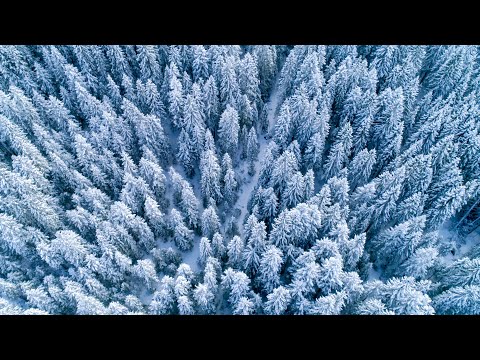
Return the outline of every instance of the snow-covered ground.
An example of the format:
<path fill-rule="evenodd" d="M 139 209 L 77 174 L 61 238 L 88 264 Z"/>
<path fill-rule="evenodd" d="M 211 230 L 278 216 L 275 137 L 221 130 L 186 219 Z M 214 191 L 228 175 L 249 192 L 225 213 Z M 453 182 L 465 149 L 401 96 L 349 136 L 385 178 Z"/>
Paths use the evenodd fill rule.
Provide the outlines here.
<path fill-rule="evenodd" d="M 454 254 L 450 252 L 443 256 L 443 261 L 448 264 L 467 255 L 472 249 L 476 245 L 480 244 L 480 232 L 478 229 L 465 236 L 460 236 L 454 228 L 451 221 L 447 221 L 438 231 L 441 241 L 447 244 L 451 243 L 454 248 Z"/>
<path fill-rule="evenodd" d="M 191 251 L 182 253 L 182 262 L 188 264 L 193 271 L 196 272 L 202 271 L 197 261 L 199 257 L 199 246 L 201 237 L 199 236 L 195 236 L 193 241 L 194 245 Z"/>
<path fill-rule="evenodd" d="M 368 281 L 377 280 L 379 280 L 381 274 L 377 271 L 372 268 L 374 267 L 370 267 L 368 275 Z"/>

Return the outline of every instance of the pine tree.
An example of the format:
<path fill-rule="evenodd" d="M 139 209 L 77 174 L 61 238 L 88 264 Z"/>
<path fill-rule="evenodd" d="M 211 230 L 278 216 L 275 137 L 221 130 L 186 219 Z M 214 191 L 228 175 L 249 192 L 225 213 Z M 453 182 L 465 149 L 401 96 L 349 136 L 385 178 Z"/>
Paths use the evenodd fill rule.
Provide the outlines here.
<path fill-rule="evenodd" d="M 438 314 L 448 314 L 455 315 L 459 314 L 464 315 L 478 315 L 480 312 L 480 287 L 476 285 L 467 285 L 463 287 L 460 286 L 451 288 L 437 296 L 433 299 L 433 305 Z"/>
<path fill-rule="evenodd" d="M 426 212 L 428 219 L 427 228 L 433 228 L 441 224 L 450 217 L 465 204 L 465 186 L 462 185 L 457 187 L 447 190 L 444 194 L 440 196 L 431 204 L 429 208 Z"/>
<path fill-rule="evenodd" d="M 200 99 L 195 95 L 195 91 L 192 91 L 192 94 L 187 94 L 184 105 L 184 113 L 182 121 L 182 128 L 186 130 L 190 136 L 190 143 L 191 151 L 195 159 L 199 157 L 200 151 L 204 143 L 205 123 L 204 125 L 203 105 Z M 196 83 L 195 86 L 196 92 L 200 92 Z"/>
<path fill-rule="evenodd" d="M 137 57 L 137 61 L 139 65 L 141 77 L 143 81 L 147 81 L 148 79 L 152 79 L 155 83 L 159 83 L 161 75 L 160 68 L 157 57 L 158 51 L 156 46 L 150 45 L 145 46 L 136 46 Z"/>
<path fill-rule="evenodd" d="M 139 162 L 138 170 L 140 175 L 147 183 L 155 195 L 157 200 L 159 201 L 164 198 L 166 190 L 166 178 L 163 170 L 161 166 L 156 163 L 155 158 L 156 158 L 151 151 L 146 148 L 142 157 Z"/>
<path fill-rule="evenodd" d="M 205 209 L 202 215 L 202 232 L 203 236 L 210 238 L 212 237 L 214 233 L 219 231 L 220 227 L 220 224 L 218 216 L 215 209 L 213 205 L 211 205 Z"/>
<path fill-rule="evenodd" d="M 342 269 L 343 265 L 342 259 L 338 257 L 332 257 L 323 261 L 318 274 L 318 278 L 316 281 L 318 286 L 322 291 L 322 293 L 327 295 L 334 291 L 338 290 L 342 287 L 343 283 L 342 277 L 343 273 Z"/>
<path fill-rule="evenodd" d="M 404 186 L 403 196 L 408 196 L 412 195 L 416 192 L 425 192 L 428 188 L 430 184 L 432 179 L 433 171 L 431 165 L 431 161 L 432 157 L 429 155 L 418 155 L 406 163 L 406 175 Z"/>
<path fill-rule="evenodd" d="M 259 146 L 256 133 L 254 127 L 251 127 L 249 133 L 248 132 L 247 147 L 247 158 L 249 161 L 249 174 L 253 176 L 254 170 L 254 164 L 257 159 L 259 152 Z"/>
<path fill-rule="evenodd" d="M 331 148 L 328 156 L 324 165 L 324 178 L 328 179 L 328 178 L 338 175 L 339 172 L 344 166 L 348 160 L 351 151 L 352 143 L 352 129 L 349 122 L 344 127 L 340 129 L 333 144 Z"/>
<path fill-rule="evenodd" d="M 266 98 L 268 94 L 268 90 L 271 89 L 271 85 L 277 72 L 277 54 L 275 46 L 258 45 L 254 46 L 253 53 L 257 60 L 257 64 L 259 75 L 260 85 L 260 89 L 263 99 L 267 99 Z"/>
<path fill-rule="evenodd" d="M 270 180 L 271 175 L 273 171 L 276 158 L 279 154 L 278 151 L 279 151 L 278 147 L 273 140 L 266 148 L 265 153 L 260 162 L 260 168 L 258 182 L 260 186 L 267 186 Z"/>
<path fill-rule="evenodd" d="M 220 101 L 224 110 L 229 105 L 235 108 L 237 105 L 237 101 L 239 97 L 239 88 L 237 76 L 235 69 L 236 65 L 235 63 L 236 61 L 233 56 L 226 56 L 220 68 L 221 77 L 219 82 L 220 86 L 219 87 Z"/>
<path fill-rule="evenodd" d="M 346 296 L 347 296 L 345 292 L 342 291 L 337 293 L 317 298 L 309 311 L 309 314 L 328 315 L 339 315 L 345 305 Z"/>
<path fill-rule="evenodd" d="M 219 123 L 219 139 L 221 143 L 223 151 L 230 154 L 232 156 L 234 155 L 237 148 L 238 143 L 239 125 L 239 119 L 237 111 L 229 105 L 227 105 L 225 110 L 222 114 Z"/>
<path fill-rule="evenodd" d="M 154 233 L 156 237 L 161 238 L 165 238 L 167 233 L 167 228 L 165 218 L 165 216 L 160 209 L 158 203 L 154 199 L 149 196 L 146 196 L 144 208 L 145 217 L 149 226 Z"/>
<path fill-rule="evenodd" d="M 281 267 L 283 262 L 282 255 L 283 255 L 281 251 L 273 245 L 271 245 L 265 249 L 260 260 L 257 278 L 263 289 L 265 293 L 270 293 L 275 288 L 280 285 L 280 275 Z"/>
<path fill-rule="evenodd" d="M 245 94 L 240 96 L 237 107 L 239 113 L 240 123 L 244 126 L 250 127 L 256 125 L 258 121 L 258 111 L 256 105 L 252 104 L 252 103 Z"/>
<path fill-rule="evenodd" d="M 276 143 L 280 145 L 281 148 L 286 148 L 289 144 L 292 139 L 293 125 L 292 115 L 291 115 L 289 103 L 286 100 L 281 106 L 278 119 L 275 125 L 275 129 L 274 138 Z"/>
<path fill-rule="evenodd" d="M 249 100 L 255 104 L 259 104 L 260 100 L 260 83 L 257 65 L 256 62 L 256 58 L 249 53 L 246 53 L 241 62 L 239 62 L 239 77 L 238 79 L 241 92 L 247 96 Z"/>
<path fill-rule="evenodd" d="M 149 113 L 161 119 L 165 117 L 166 111 L 163 103 L 157 88 L 157 86 L 152 80 L 148 79 L 145 85 L 144 102 Z"/>
<path fill-rule="evenodd" d="M 288 307 L 290 302 L 291 298 L 289 290 L 283 287 L 284 286 L 279 286 L 272 291 L 267 297 L 267 301 L 265 303 L 264 309 L 267 314 L 278 315 L 284 314 Z"/>
<path fill-rule="evenodd" d="M 233 169 L 228 169 L 226 173 L 225 174 L 223 181 L 224 184 L 223 189 L 223 197 L 228 205 L 231 206 L 235 203 L 236 193 L 238 185 L 238 184 L 235 178 L 235 174 Z"/>
<path fill-rule="evenodd" d="M 233 312 L 233 315 L 249 315 L 253 313 L 254 309 L 254 304 L 251 300 L 246 297 L 241 297 L 235 305 Z"/>
<path fill-rule="evenodd" d="M 201 186 L 203 198 L 205 203 L 211 198 L 218 202 L 221 198 L 220 181 L 221 169 L 218 163 L 218 159 L 213 150 L 205 150 L 202 154 L 200 162 L 201 182 Z"/>
<path fill-rule="evenodd" d="M 381 300 L 375 299 L 369 299 L 360 304 L 358 308 L 357 313 L 360 315 L 394 315 L 396 314 L 392 311 L 387 309 L 385 305 Z"/>
<path fill-rule="evenodd" d="M 216 134 L 218 124 L 220 108 L 218 89 L 214 78 L 210 75 L 203 86 L 203 99 L 205 106 L 205 117 L 207 126 L 213 134 Z"/>
<path fill-rule="evenodd" d="M 184 92 L 182 84 L 175 73 L 178 71 L 175 65 L 171 64 L 173 70 L 172 71 L 171 78 L 169 79 L 168 100 L 168 106 L 169 112 L 172 118 L 173 123 L 175 127 L 180 128 L 183 115 L 184 96 Z"/>
<path fill-rule="evenodd" d="M 400 149 L 403 133 L 403 121 L 401 120 L 404 109 L 403 104 L 404 100 L 402 89 L 400 88 L 392 90 L 388 88 L 379 95 L 379 109 L 372 125 L 372 132 L 371 141 L 377 150 L 377 159 L 378 167 L 380 168 L 391 159 L 397 155 Z"/>
<path fill-rule="evenodd" d="M 110 46 L 106 46 L 106 54 L 108 58 L 112 74 L 117 83 L 122 82 L 123 73 L 130 77 L 132 77 L 131 70 L 127 60 L 126 60 L 124 51 L 120 46 L 116 45 L 112 45 Z"/>
<path fill-rule="evenodd" d="M 187 176 L 192 177 L 194 174 L 194 155 L 192 149 L 192 140 L 188 132 L 182 129 L 179 136 L 178 141 L 178 150 L 177 157 L 182 165 L 185 172 Z"/>
<path fill-rule="evenodd" d="M 218 259 L 224 259 L 226 252 L 226 248 L 225 248 L 223 236 L 222 236 L 218 231 L 213 234 L 212 241 L 212 251 L 214 256 Z"/>
<path fill-rule="evenodd" d="M 443 270 L 441 274 L 443 284 L 453 287 L 456 286 L 475 285 L 479 285 L 480 273 L 480 259 L 476 258 L 472 260 L 466 257 L 457 260 Z"/>
<path fill-rule="evenodd" d="M 282 207 L 294 207 L 305 200 L 306 189 L 306 185 L 304 179 L 304 178 L 300 172 L 296 172 L 287 183 L 285 189 L 282 193 Z"/>
<path fill-rule="evenodd" d="M 378 194 L 372 206 L 373 214 L 373 223 L 374 227 L 378 227 L 388 222 L 391 218 L 395 210 L 405 176 L 405 167 L 403 166 L 392 173 L 386 172 L 379 176 L 377 179 L 376 193 Z"/>
<path fill-rule="evenodd" d="M 146 259 L 142 260 L 138 260 L 137 264 L 133 266 L 132 270 L 134 275 L 139 278 L 144 282 L 148 289 L 153 290 L 156 284 L 159 280 L 156 274 L 155 267 L 153 263 L 150 259 Z"/>
<path fill-rule="evenodd" d="M 309 168 L 313 169 L 317 171 L 322 168 L 323 162 L 323 155 L 325 147 L 325 138 L 322 133 L 318 132 L 313 134 L 307 143 L 304 158 L 305 165 Z"/>
<path fill-rule="evenodd" d="M 198 284 L 193 292 L 193 296 L 195 301 L 201 312 L 206 314 L 210 314 L 214 312 L 214 307 L 213 302 L 215 297 L 211 290 L 204 284 Z"/>
<path fill-rule="evenodd" d="M 185 251 L 191 250 L 193 246 L 193 231 L 187 228 L 181 215 L 176 209 L 172 209 L 170 217 L 171 219 L 171 229 L 173 233 L 173 236 L 175 243 L 180 250 Z"/>
<path fill-rule="evenodd" d="M 122 190 L 120 194 L 120 200 L 124 203 L 136 214 L 142 214 L 142 210 L 143 204 L 147 196 L 153 197 L 152 192 L 145 181 L 139 177 L 135 177 L 128 173 L 126 173 L 123 180 L 123 185 Z"/>
<path fill-rule="evenodd" d="M 156 291 L 153 295 L 152 300 L 149 306 L 149 310 L 150 310 L 152 314 L 157 314 L 159 315 L 164 314 L 168 314 L 172 312 L 173 306 L 175 301 L 174 296 L 174 279 L 167 275 L 163 277 L 161 281 L 160 290 Z"/>
<path fill-rule="evenodd" d="M 357 186 L 361 186 L 368 182 L 372 173 L 374 166 L 376 162 L 376 150 L 374 149 L 368 151 L 368 149 L 363 149 L 354 157 L 348 167 L 348 177 L 349 183 L 353 191 Z"/>
<path fill-rule="evenodd" d="M 376 255 L 379 264 L 389 267 L 388 271 L 392 272 L 411 256 L 420 243 L 425 225 L 426 216 L 420 216 L 388 229 L 381 233 L 375 241 Z"/>
<path fill-rule="evenodd" d="M 186 218 L 187 223 L 192 227 L 196 227 L 198 222 L 198 209 L 199 205 L 198 200 L 194 194 L 192 186 L 187 182 L 171 167 L 169 172 L 173 187 L 173 195 L 175 203 L 179 206 L 183 214 Z"/>
<path fill-rule="evenodd" d="M 290 244 L 298 246 L 306 246 L 312 242 L 318 236 L 321 225 L 321 214 L 317 206 L 313 204 L 308 204 L 302 203 L 290 210 L 284 210 L 275 220 L 270 237 L 274 244 L 282 250 L 282 251 Z"/>
<path fill-rule="evenodd" d="M 314 52 L 310 52 L 304 59 L 299 68 L 297 74 L 294 84 L 298 86 L 303 83 L 305 83 L 307 87 L 309 96 L 312 97 L 316 97 L 320 95 L 322 90 L 324 81 L 323 76 L 320 70 L 319 59 L 318 53 Z"/>
<path fill-rule="evenodd" d="M 193 45 L 192 48 L 192 55 L 193 59 L 192 64 L 192 69 L 193 79 L 195 82 L 201 79 L 207 80 L 209 72 L 207 52 L 204 46 L 200 45 Z"/>
<path fill-rule="evenodd" d="M 240 267 L 242 255 L 244 247 L 244 243 L 242 239 L 238 236 L 236 234 L 230 241 L 227 246 L 228 262 L 229 266 L 233 267 L 234 268 L 238 268 Z"/>
<path fill-rule="evenodd" d="M 133 124 L 138 141 L 139 146 L 145 146 L 152 150 L 155 155 L 160 159 L 166 158 L 169 153 L 169 148 L 160 119 L 153 115 L 144 115 L 130 102 L 124 99 L 122 106 L 125 118 Z"/>
<path fill-rule="evenodd" d="M 204 237 L 203 236 L 200 240 L 199 251 L 200 251 L 199 260 L 200 265 L 203 266 L 205 265 L 208 258 L 208 257 L 212 256 L 212 251 L 210 241 L 208 238 Z"/>
<path fill-rule="evenodd" d="M 59 268 L 63 264 L 70 264 L 76 267 L 78 267 L 82 265 L 88 252 L 85 241 L 78 235 L 72 231 L 68 230 L 61 230 L 56 233 L 54 239 L 48 244 L 44 243 L 40 245 L 39 253 L 43 260 L 45 261 L 54 268 Z"/>
<path fill-rule="evenodd" d="M 264 252 L 266 245 L 266 236 L 267 236 L 264 222 L 255 222 L 251 229 L 246 237 L 246 245 L 244 248 L 242 258 L 243 263 L 243 267 L 248 274 L 255 274 L 257 271 L 260 264 L 260 255 Z"/>
<path fill-rule="evenodd" d="M 270 179 L 272 185 L 281 189 L 284 189 L 287 183 L 298 170 L 298 163 L 296 158 L 292 152 L 287 150 L 275 161 L 272 173 L 271 174 L 271 181 Z"/>
<path fill-rule="evenodd" d="M 128 75 L 124 74 L 123 74 L 121 83 L 124 97 L 133 103 L 137 102 L 136 95 L 136 94 L 132 80 Z"/>
<path fill-rule="evenodd" d="M 260 203 L 261 207 L 260 210 L 263 218 L 271 225 L 272 221 L 276 217 L 278 210 L 278 199 L 272 187 L 263 190 L 262 193 Z"/>
<path fill-rule="evenodd" d="M 419 279 L 425 278 L 430 268 L 432 268 L 438 256 L 438 249 L 430 247 L 428 248 L 418 248 L 413 255 L 402 264 L 402 273 L 406 276 L 410 276 Z"/>
<path fill-rule="evenodd" d="M 423 82 L 427 88 L 433 90 L 433 94 L 436 96 L 446 96 L 454 91 L 458 91 L 461 95 L 463 89 L 472 76 L 473 64 L 476 54 L 473 49 L 467 46 L 447 46 L 443 53 L 437 57 Z"/>

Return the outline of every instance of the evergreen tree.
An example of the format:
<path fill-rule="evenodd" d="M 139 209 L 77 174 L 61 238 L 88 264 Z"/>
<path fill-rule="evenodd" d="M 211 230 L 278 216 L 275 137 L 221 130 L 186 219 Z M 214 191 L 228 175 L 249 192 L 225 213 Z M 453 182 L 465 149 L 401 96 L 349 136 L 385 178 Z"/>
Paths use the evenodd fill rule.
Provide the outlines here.
<path fill-rule="evenodd" d="M 282 193 L 283 199 L 282 201 L 283 207 L 293 207 L 300 203 L 304 201 L 306 192 L 306 186 L 304 178 L 300 172 L 296 172 L 287 183 L 285 189 Z"/>
<path fill-rule="evenodd" d="M 348 167 L 348 178 L 350 186 L 354 190 L 358 186 L 364 185 L 369 180 L 376 162 L 376 151 L 377 150 L 373 149 L 369 151 L 367 149 L 363 149 L 354 157 Z"/>
<path fill-rule="evenodd" d="M 156 237 L 161 238 L 165 238 L 167 233 L 167 227 L 165 219 L 165 216 L 160 209 L 158 203 L 154 199 L 149 196 L 146 196 L 144 208 L 145 217 L 149 226 L 152 230 Z"/>
<path fill-rule="evenodd" d="M 205 265 L 208 258 L 208 257 L 212 256 L 212 251 L 210 241 L 208 238 L 204 237 L 203 236 L 200 240 L 199 251 L 200 251 L 199 260 L 200 265 L 203 266 Z"/>
<path fill-rule="evenodd" d="M 180 135 L 178 139 L 178 150 L 177 157 L 182 165 L 185 172 L 187 176 L 192 177 L 194 174 L 194 155 L 192 149 L 192 145 L 193 141 L 188 133 L 185 129 L 182 129 Z"/>
<path fill-rule="evenodd" d="M 259 151 L 259 146 L 256 133 L 254 127 L 251 127 L 249 133 L 248 132 L 247 145 L 247 158 L 249 161 L 249 174 L 253 176 L 254 170 L 254 164 L 257 159 Z"/>
<path fill-rule="evenodd" d="M 203 101 L 205 105 L 205 117 L 207 126 L 213 134 L 216 134 L 218 124 L 220 108 L 218 89 L 214 78 L 210 75 L 206 81 L 203 86 Z"/>
<path fill-rule="evenodd" d="M 213 303 L 215 297 L 212 291 L 204 284 L 198 284 L 193 292 L 193 296 L 195 301 L 201 312 L 206 314 L 210 314 L 214 312 L 214 308 Z"/>
<path fill-rule="evenodd" d="M 280 274 L 281 266 L 283 262 L 282 255 L 283 255 L 281 251 L 273 245 L 271 245 L 265 249 L 260 260 L 258 271 L 258 276 L 257 278 L 263 289 L 265 293 L 269 293 L 280 284 Z"/>
<path fill-rule="evenodd" d="M 260 264 L 260 255 L 264 252 L 266 245 L 266 231 L 264 222 L 258 222 L 255 221 L 250 231 L 246 232 L 246 245 L 244 248 L 242 258 L 243 263 L 243 267 L 248 274 L 255 274 L 257 271 Z"/>
<path fill-rule="evenodd" d="M 253 313 L 254 309 L 254 304 L 251 300 L 246 297 L 241 297 L 236 304 L 233 311 L 233 315 L 249 315 Z"/>
<path fill-rule="evenodd" d="M 150 45 L 145 46 L 136 46 L 137 60 L 140 70 L 141 77 L 143 81 L 147 81 L 148 79 L 152 79 L 155 83 L 159 83 L 161 77 L 160 68 L 157 57 L 158 51 L 156 46 Z"/>
<path fill-rule="evenodd" d="M 420 216 L 407 221 L 394 227 L 388 229 L 377 237 L 374 243 L 375 244 L 377 261 L 385 267 L 388 263 L 389 271 L 397 268 L 411 256 L 420 243 L 425 225 L 425 216 Z"/>
<path fill-rule="evenodd" d="M 235 203 L 236 193 L 238 185 L 238 184 L 235 178 L 235 174 L 233 169 L 228 169 L 226 173 L 225 174 L 223 181 L 224 186 L 223 189 L 223 197 L 228 205 L 231 206 Z"/>
<path fill-rule="evenodd" d="M 338 175 L 339 171 L 343 168 L 345 164 L 348 160 L 351 150 L 352 144 L 352 129 L 349 122 L 344 127 L 340 129 L 327 157 L 326 161 L 324 165 L 324 178 L 328 179 L 329 178 Z"/>
<path fill-rule="evenodd" d="M 200 163 L 201 181 L 201 186 L 203 198 L 205 203 L 211 198 L 218 202 L 221 198 L 220 181 L 221 169 L 214 151 L 209 149 L 204 151 L 202 155 Z"/>
<path fill-rule="evenodd" d="M 242 255 L 244 247 L 244 243 L 242 239 L 238 236 L 236 234 L 230 241 L 227 246 L 228 262 L 229 265 L 234 268 L 238 268 L 240 267 Z"/>
<path fill-rule="evenodd" d="M 241 62 L 238 63 L 239 65 L 238 79 L 241 92 L 247 96 L 249 100 L 255 104 L 259 104 L 260 100 L 260 83 L 257 64 L 256 61 L 257 59 L 249 53 L 246 53 Z"/>
<path fill-rule="evenodd" d="M 435 309 L 438 314 L 448 314 L 455 315 L 459 314 L 466 315 L 468 314 L 473 315 L 478 315 L 480 312 L 479 303 L 480 287 L 476 285 L 467 285 L 463 287 L 460 286 L 451 288 L 437 296 L 433 299 Z"/>
<path fill-rule="evenodd" d="M 357 314 L 361 315 L 395 315 L 395 314 L 392 310 L 388 310 L 385 305 L 381 300 L 375 299 L 369 299 L 359 305 L 358 310 Z"/>
<path fill-rule="evenodd" d="M 173 232 L 173 236 L 175 243 L 180 250 L 185 251 L 191 250 L 193 246 L 193 234 L 192 230 L 188 229 L 184 222 L 184 221 L 181 215 L 176 209 L 172 209 L 170 217 L 171 221 L 170 227 L 172 232 Z"/>
<path fill-rule="evenodd" d="M 298 164 L 297 160 L 292 152 L 287 150 L 275 161 L 271 175 L 271 181 L 270 179 L 272 185 L 281 188 L 279 189 L 284 189 L 287 183 L 298 170 Z"/>
<path fill-rule="evenodd" d="M 260 90 L 264 100 L 268 94 L 268 89 L 270 89 L 274 78 L 277 72 L 277 55 L 276 46 L 257 45 L 259 46 L 254 46 L 253 53 L 257 60 L 257 65 L 259 74 L 260 86 Z"/>
<path fill-rule="evenodd" d="M 379 168 L 398 154 L 402 142 L 403 130 L 404 125 L 402 120 L 404 96 L 401 88 L 393 90 L 388 88 L 379 95 L 379 109 L 372 125 L 372 132 L 371 141 L 377 150 L 377 162 Z"/>
<path fill-rule="evenodd" d="M 267 296 L 267 300 L 264 309 L 267 314 L 278 315 L 284 314 L 287 309 L 290 302 L 291 298 L 289 290 L 283 287 L 284 286 L 280 286 L 272 290 L 274 291 Z"/>
<path fill-rule="evenodd" d="M 220 227 L 220 224 L 218 216 L 215 209 L 213 205 L 208 206 L 203 212 L 202 217 L 202 232 L 203 236 L 210 238 L 212 237 L 214 233 L 219 231 Z"/>
<path fill-rule="evenodd" d="M 225 110 L 222 114 L 219 123 L 219 139 L 221 143 L 223 151 L 230 154 L 232 156 L 234 155 L 237 148 L 238 143 L 239 125 L 239 119 L 237 111 L 229 105 L 227 105 Z"/>
<path fill-rule="evenodd" d="M 113 76 L 117 83 L 122 82 L 123 73 L 132 78 L 131 70 L 127 60 L 126 61 L 124 50 L 119 46 L 117 45 L 105 46 L 106 51 L 106 55 L 108 59 L 108 64 L 110 64 L 111 72 Z"/>
<path fill-rule="evenodd" d="M 441 274 L 443 284 L 453 287 L 457 286 L 474 285 L 479 285 L 479 281 L 480 259 L 477 258 L 473 259 L 466 258 L 459 259 L 444 269 Z"/>
<path fill-rule="evenodd" d="M 171 64 L 172 68 L 171 78 L 169 79 L 168 98 L 168 107 L 174 126 L 178 128 L 181 127 L 181 123 L 183 115 L 184 95 L 184 90 L 181 83 L 176 74 L 178 70 L 175 65 L 176 64 Z"/>
<path fill-rule="evenodd" d="M 219 83 L 220 84 L 219 89 L 220 101 L 224 109 L 229 106 L 236 108 L 239 97 L 239 87 L 238 83 L 237 74 L 235 70 L 236 66 L 236 59 L 232 56 L 226 56 L 221 64 L 220 71 L 221 76 Z"/>
<path fill-rule="evenodd" d="M 275 125 L 275 131 L 274 138 L 277 144 L 279 144 L 281 148 L 286 148 L 289 144 L 291 140 L 293 129 L 293 123 L 292 116 L 290 112 L 290 106 L 286 100 L 281 106 L 278 119 Z"/>

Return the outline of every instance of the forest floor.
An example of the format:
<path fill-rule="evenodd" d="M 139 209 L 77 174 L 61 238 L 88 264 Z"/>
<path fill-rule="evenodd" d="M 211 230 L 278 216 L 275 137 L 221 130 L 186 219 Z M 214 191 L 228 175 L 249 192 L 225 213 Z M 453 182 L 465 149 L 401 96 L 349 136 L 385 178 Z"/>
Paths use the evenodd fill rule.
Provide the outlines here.
<path fill-rule="evenodd" d="M 469 255 L 469 253 L 475 246 L 480 244 L 480 230 L 478 229 L 466 235 L 461 235 L 455 230 L 451 220 L 449 220 L 438 230 L 440 241 L 444 243 L 447 251 L 445 255 L 441 256 L 444 263 L 449 264 L 454 261 Z"/>

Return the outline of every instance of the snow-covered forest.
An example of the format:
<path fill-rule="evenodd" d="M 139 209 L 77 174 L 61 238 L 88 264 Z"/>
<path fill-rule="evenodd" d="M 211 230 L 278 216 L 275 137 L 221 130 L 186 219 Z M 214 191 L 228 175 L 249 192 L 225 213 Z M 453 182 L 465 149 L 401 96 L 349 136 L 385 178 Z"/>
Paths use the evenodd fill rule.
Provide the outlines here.
<path fill-rule="evenodd" d="M 0 314 L 366 314 L 480 314 L 480 47 L 474 46 L 109 46 L 0 46 Z"/>

